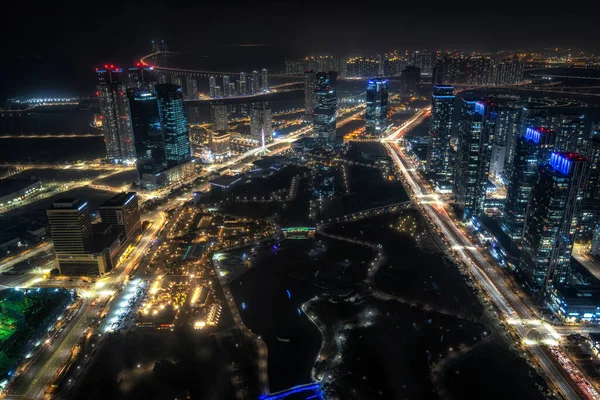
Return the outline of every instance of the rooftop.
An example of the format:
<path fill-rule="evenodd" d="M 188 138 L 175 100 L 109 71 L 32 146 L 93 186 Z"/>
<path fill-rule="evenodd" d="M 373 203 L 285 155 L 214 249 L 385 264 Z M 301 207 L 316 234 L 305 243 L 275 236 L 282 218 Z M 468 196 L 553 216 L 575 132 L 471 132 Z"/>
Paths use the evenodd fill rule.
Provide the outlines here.
<path fill-rule="evenodd" d="M 125 205 L 130 201 L 136 196 L 136 192 L 125 192 L 118 194 L 113 197 L 109 199 L 100 206 L 100 208 L 105 207 L 120 207 Z"/>
<path fill-rule="evenodd" d="M 210 184 L 214 186 L 220 187 L 226 189 L 241 181 L 243 177 L 242 175 L 223 175 L 211 181 L 210 180 Z"/>

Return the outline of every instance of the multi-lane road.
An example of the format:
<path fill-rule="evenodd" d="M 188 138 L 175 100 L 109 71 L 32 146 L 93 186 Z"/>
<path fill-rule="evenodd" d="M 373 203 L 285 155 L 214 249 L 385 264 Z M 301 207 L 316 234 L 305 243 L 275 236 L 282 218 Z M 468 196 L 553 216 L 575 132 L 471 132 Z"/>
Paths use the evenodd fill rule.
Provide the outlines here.
<path fill-rule="evenodd" d="M 579 399 L 581 394 L 574 389 L 574 385 L 590 399 L 600 399 L 600 396 L 587 381 L 581 382 L 582 373 L 575 368 L 568 371 L 562 370 L 558 361 L 536 343 L 527 340 L 533 325 L 548 337 L 546 344 L 555 345 L 560 336 L 551 325 L 541 322 L 537 317 L 536 311 L 527 298 L 520 297 L 507 286 L 507 280 L 490 263 L 480 250 L 458 226 L 448 213 L 443 202 L 412 166 L 402 148 L 394 141 L 400 138 L 425 115 L 426 110 L 422 110 L 415 117 L 392 132 L 384 143 L 386 148 L 401 172 L 412 199 L 448 245 L 447 249 L 452 257 L 460 259 L 467 267 L 473 277 L 496 307 L 512 323 L 516 333 L 525 344 L 532 344 L 527 347 L 534 360 L 540 367 L 549 382 L 567 399 Z M 564 376 L 569 376 L 576 379 L 569 379 Z"/>

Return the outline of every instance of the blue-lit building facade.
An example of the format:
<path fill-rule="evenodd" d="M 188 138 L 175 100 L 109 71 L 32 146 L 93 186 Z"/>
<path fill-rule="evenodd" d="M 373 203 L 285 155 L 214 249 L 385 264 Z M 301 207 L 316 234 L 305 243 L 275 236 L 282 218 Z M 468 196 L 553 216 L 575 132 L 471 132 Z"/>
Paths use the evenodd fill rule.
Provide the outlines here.
<path fill-rule="evenodd" d="M 155 92 L 157 97 L 160 123 L 164 137 L 165 147 L 165 155 L 168 168 L 174 167 L 190 161 L 191 157 L 191 151 L 189 137 L 189 131 L 187 121 L 184 110 L 183 95 L 181 87 L 171 84 L 160 84 L 155 86 Z"/>
<path fill-rule="evenodd" d="M 452 124 L 452 117 L 454 109 L 455 96 L 453 86 L 441 85 L 433 85 L 431 116 L 429 132 L 429 143 L 427 155 L 427 171 L 429 176 L 436 181 L 447 181 L 452 179 L 452 174 L 450 144 Z"/>
<path fill-rule="evenodd" d="M 484 211 L 489 172 L 491 150 L 496 117 L 495 104 L 491 102 L 463 100 L 459 130 L 459 144 L 455 169 L 453 193 L 456 199 L 456 205 L 460 210 L 464 219 L 476 216 Z"/>
<path fill-rule="evenodd" d="M 335 89 L 328 85 L 323 85 L 318 87 L 314 92 L 314 102 L 313 125 L 313 129 L 315 138 L 326 142 L 333 142 L 336 137 L 337 100 L 337 97 Z"/>
<path fill-rule="evenodd" d="M 525 135 L 518 139 L 515 150 L 513 171 L 508 186 L 502 228 L 515 243 L 520 244 L 522 238 L 528 203 L 538 176 L 539 166 L 548 163 L 551 151 L 553 152 L 556 138 L 554 132 L 546 128 L 540 127 L 530 127 L 526 129 Z"/>
<path fill-rule="evenodd" d="M 167 169 L 164 140 L 160 122 L 157 97 L 154 92 L 146 89 L 129 89 L 128 93 L 131 115 L 133 133 L 137 158 L 136 164 L 138 173 L 139 182 L 144 186 L 155 186 L 159 184 L 156 181 L 157 174 L 159 174 Z"/>
<path fill-rule="evenodd" d="M 97 94 L 99 101 L 99 105 L 102 122 L 102 129 L 107 152 L 107 159 L 113 162 L 122 162 L 126 160 L 131 160 L 135 158 L 135 151 L 132 133 L 128 101 L 127 101 L 125 77 L 123 75 L 123 69 L 112 65 L 105 65 L 104 68 L 96 68 L 97 80 Z"/>
<path fill-rule="evenodd" d="M 366 131 L 367 135 L 378 136 L 386 132 L 388 127 L 388 84 L 386 79 L 372 79 L 368 81 L 366 103 Z"/>
<path fill-rule="evenodd" d="M 522 258 L 519 271 L 525 279 L 526 283 L 532 291 L 547 294 L 557 284 L 562 284 L 566 282 L 577 225 L 577 218 L 588 174 L 588 160 L 576 153 L 551 153 L 549 163 L 539 168 L 539 176 L 533 189 L 527 212 L 523 236 Z"/>

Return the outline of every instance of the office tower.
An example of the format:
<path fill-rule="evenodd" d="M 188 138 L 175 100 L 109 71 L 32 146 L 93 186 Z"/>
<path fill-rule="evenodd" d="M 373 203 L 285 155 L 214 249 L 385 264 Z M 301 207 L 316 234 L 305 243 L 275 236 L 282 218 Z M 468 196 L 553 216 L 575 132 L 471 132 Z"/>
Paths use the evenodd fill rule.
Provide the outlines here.
<path fill-rule="evenodd" d="M 99 206 L 99 211 L 102 222 L 116 227 L 117 232 L 124 234 L 126 240 L 132 240 L 142 229 L 137 194 L 134 192 L 124 192 L 114 196 Z"/>
<path fill-rule="evenodd" d="M 187 99 L 197 99 L 198 97 L 198 83 L 196 78 L 192 75 L 186 75 L 185 79 L 186 87 L 186 95 Z"/>
<path fill-rule="evenodd" d="M 60 273 L 62 275 L 86 275 L 106 272 L 106 267 L 99 271 L 97 260 L 90 259 L 89 255 L 94 239 L 89 208 L 87 202 L 82 202 L 75 198 L 66 198 L 55 201 L 47 211 L 48 222 Z"/>
<path fill-rule="evenodd" d="M 260 79 L 261 75 L 259 72 L 255 70 L 256 71 L 252 71 L 252 94 L 256 94 L 261 92 L 261 84 Z"/>
<path fill-rule="evenodd" d="M 368 81 L 366 100 L 366 133 L 369 135 L 380 135 L 386 132 L 388 125 L 388 84 L 386 79 L 372 79 Z"/>
<path fill-rule="evenodd" d="M 525 135 L 519 138 L 516 145 L 513 172 L 508 185 L 506 201 L 502 223 L 502 228 L 517 245 L 521 243 L 528 203 L 534 186 L 537 180 L 539 167 L 549 162 L 550 154 L 554 149 L 556 137 L 554 132 L 546 128 L 540 127 L 528 127 Z"/>
<path fill-rule="evenodd" d="M 411 96 L 417 94 L 418 83 L 420 82 L 420 68 L 411 66 L 406 66 L 401 72 L 401 89 L 400 91 L 402 95 Z"/>
<path fill-rule="evenodd" d="M 211 142 L 210 146 L 214 157 L 220 158 L 224 157 L 230 152 L 231 146 L 231 137 L 230 133 L 226 132 L 217 132 L 211 132 Z"/>
<path fill-rule="evenodd" d="M 431 75 L 433 70 L 432 65 L 432 56 L 431 52 L 426 50 L 422 51 L 417 51 L 413 52 L 412 59 L 414 67 L 418 67 L 423 75 Z"/>
<path fill-rule="evenodd" d="M 135 67 L 129 68 L 128 73 L 128 81 L 127 88 L 140 88 L 151 89 L 156 83 L 156 76 L 155 72 L 152 67 L 145 66 L 138 62 Z"/>
<path fill-rule="evenodd" d="M 166 162 L 169 168 L 182 164 L 190 160 L 191 156 L 189 137 L 188 126 L 184 111 L 182 91 L 180 86 L 169 84 L 155 85 L 157 98 L 161 129 L 164 137 Z"/>
<path fill-rule="evenodd" d="M 304 81 L 305 99 L 304 103 L 305 111 L 305 117 L 306 121 L 311 122 L 313 121 L 314 109 L 315 94 L 314 92 L 316 88 L 316 75 L 315 71 L 311 70 L 304 71 Z"/>
<path fill-rule="evenodd" d="M 313 129 L 315 138 L 331 143 L 335 140 L 336 136 L 337 100 L 336 91 L 330 85 L 322 85 L 317 87 L 314 93 L 314 102 Z"/>
<path fill-rule="evenodd" d="M 512 169 L 516 145 L 518 138 L 522 136 L 520 120 L 522 106 L 518 106 L 508 106 L 498 107 L 497 111 L 496 128 L 494 135 L 494 147 L 492 151 L 492 160 L 497 158 L 498 162 L 493 167 L 495 177 L 505 182 L 509 181 L 512 175 Z"/>
<path fill-rule="evenodd" d="M 582 153 L 585 136 L 584 133 L 584 115 L 578 114 L 560 114 L 552 117 L 552 129 L 557 133 L 557 147 L 560 151 Z"/>
<path fill-rule="evenodd" d="M 596 135 L 592 135 L 589 139 L 584 140 L 583 149 L 583 156 L 589 160 L 589 173 L 584 192 L 579 216 L 578 237 L 582 239 L 591 239 L 600 216 L 600 136 Z"/>
<path fill-rule="evenodd" d="M 230 78 L 228 75 L 224 75 L 223 78 L 223 83 L 222 87 L 223 91 L 223 96 L 225 97 L 229 97 L 231 96 L 230 87 Z"/>
<path fill-rule="evenodd" d="M 48 221 L 55 251 L 57 254 L 62 253 L 83 254 L 88 250 L 93 238 L 93 234 L 89 207 L 87 202 L 82 202 L 75 198 L 68 198 L 55 201 L 47 211 Z"/>
<path fill-rule="evenodd" d="M 260 102 L 251 109 L 250 117 L 251 127 L 251 136 L 256 139 L 261 143 L 262 143 L 264 137 L 265 142 L 271 141 L 272 137 L 272 121 L 271 117 L 272 113 L 271 107 L 265 102 Z"/>
<path fill-rule="evenodd" d="M 217 87 L 216 81 L 216 77 L 213 75 L 212 74 L 209 78 L 209 95 L 211 98 L 215 98 L 216 96 L 216 85 Z"/>
<path fill-rule="evenodd" d="M 240 78 L 238 82 L 239 86 L 239 91 L 238 89 L 239 95 L 247 95 L 248 93 L 247 79 L 247 75 L 243 72 L 240 73 Z"/>
<path fill-rule="evenodd" d="M 452 173 L 450 143 L 455 96 L 454 93 L 454 87 L 442 85 L 433 85 L 431 116 L 429 132 L 429 142 L 426 167 L 429 176 L 434 179 L 440 181 L 447 181 L 452 179 Z"/>
<path fill-rule="evenodd" d="M 459 148 L 457 156 L 453 191 L 456 198 L 456 204 L 462 212 L 462 216 L 466 219 L 473 216 L 478 216 L 484 209 L 488 179 L 491 150 L 496 117 L 495 104 L 490 102 L 463 100 L 461 115 L 461 120 L 459 124 Z"/>
<path fill-rule="evenodd" d="M 103 69 L 96 68 L 98 81 L 97 88 L 97 94 L 99 98 L 100 113 L 102 120 L 102 126 L 107 152 L 108 159 L 113 162 L 121 162 L 125 160 L 135 158 L 134 140 L 133 141 L 128 103 L 126 95 L 126 88 L 123 78 L 123 70 L 113 65 L 105 65 Z"/>
<path fill-rule="evenodd" d="M 210 103 L 211 109 L 211 114 L 212 126 L 213 130 L 218 131 L 224 132 L 228 130 L 228 117 L 227 106 L 222 102 L 218 101 L 214 101 Z"/>
<path fill-rule="evenodd" d="M 552 289 L 552 284 L 565 282 L 568 272 L 582 194 L 588 174 L 588 161 L 578 153 L 551 153 L 549 164 L 540 167 L 537 181 L 533 189 L 527 212 L 523 237 L 523 251 L 520 266 L 521 272 L 524 276 L 529 287 L 535 292 L 541 292 L 545 289 Z"/>
<path fill-rule="evenodd" d="M 132 128 L 135 141 L 135 148 L 137 156 L 136 163 L 139 181 L 142 186 L 146 186 L 147 182 L 153 180 L 156 174 L 165 170 L 167 166 L 165 155 L 165 150 L 163 134 L 161 129 L 157 98 L 155 93 L 146 89 L 129 89 L 128 94 L 129 104 L 131 112 Z"/>
<path fill-rule="evenodd" d="M 267 92 L 269 91 L 268 74 L 268 70 L 263 68 L 262 71 L 262 90 L 263 92 Z"/>

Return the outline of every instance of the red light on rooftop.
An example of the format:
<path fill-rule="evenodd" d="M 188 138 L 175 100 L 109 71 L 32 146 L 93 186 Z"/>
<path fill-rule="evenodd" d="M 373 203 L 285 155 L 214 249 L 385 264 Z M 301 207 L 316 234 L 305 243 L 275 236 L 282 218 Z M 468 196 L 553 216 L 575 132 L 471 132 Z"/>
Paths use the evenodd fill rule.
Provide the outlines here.
<path fill-rule="evenodd" d="M 108 65 L 104 65 L 104 68 L 108 68 Z"/>

